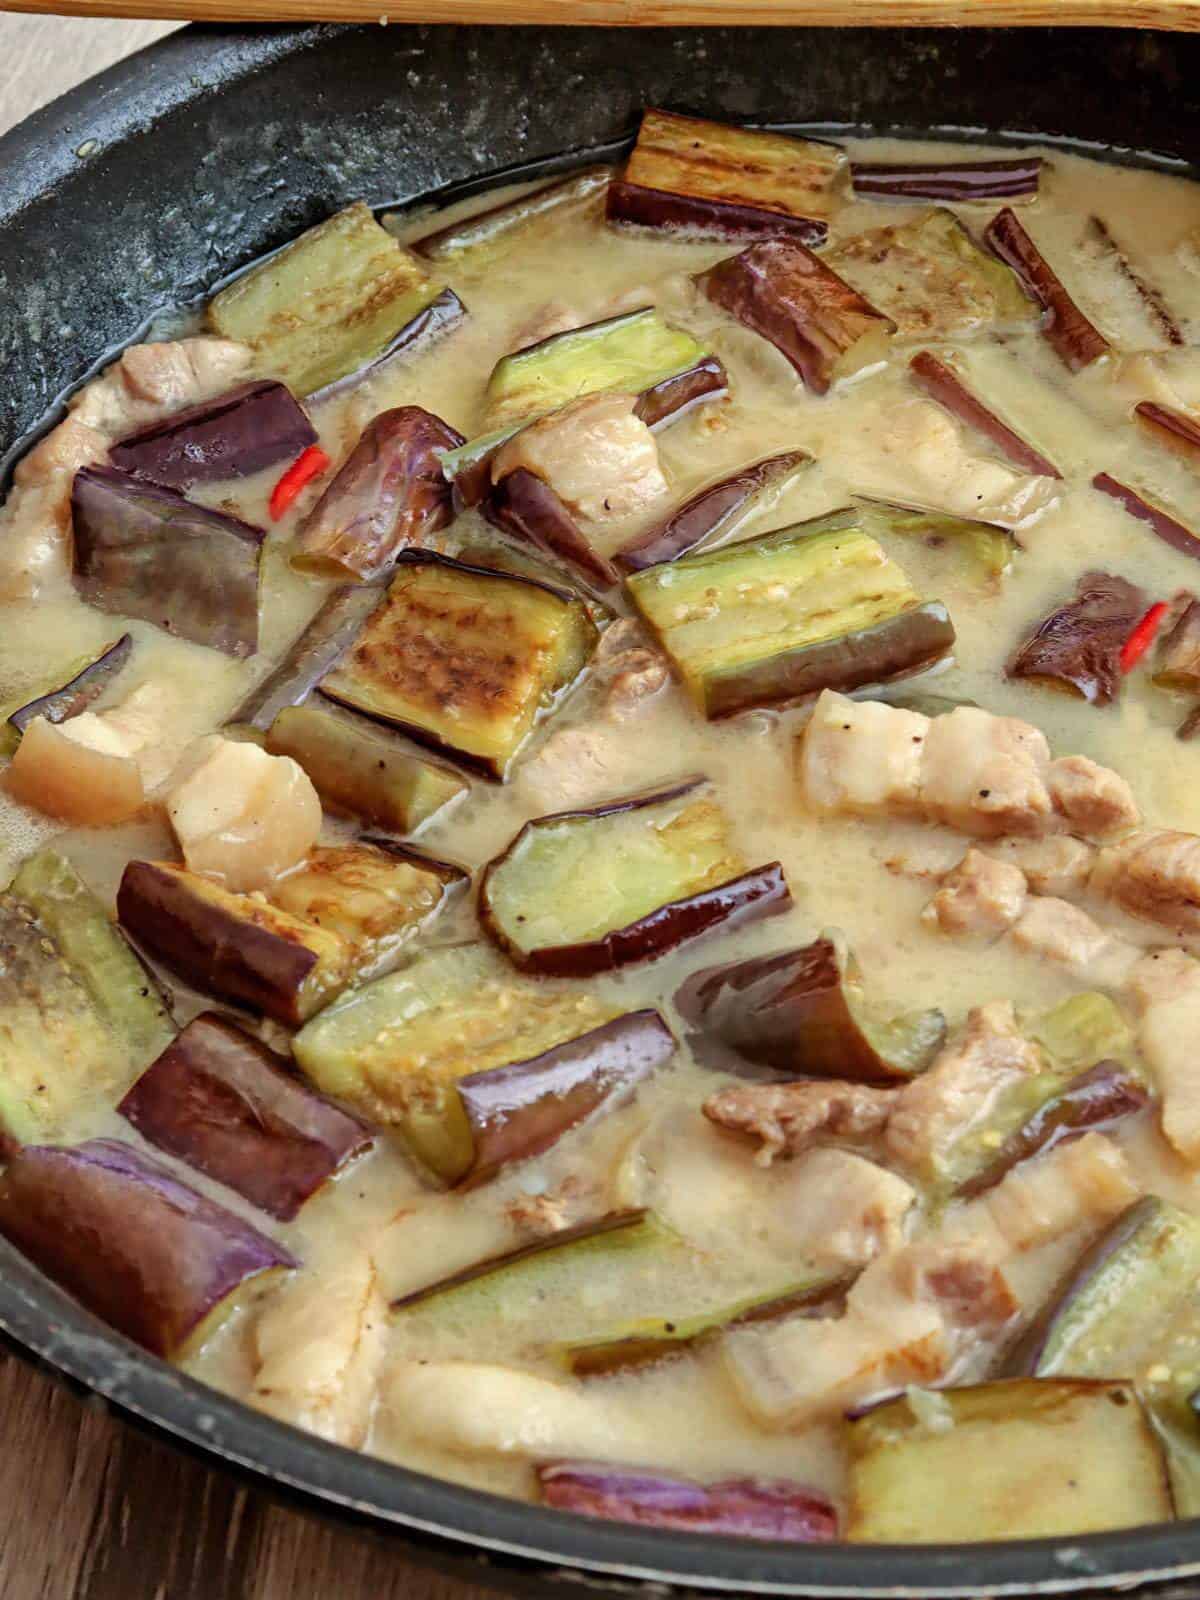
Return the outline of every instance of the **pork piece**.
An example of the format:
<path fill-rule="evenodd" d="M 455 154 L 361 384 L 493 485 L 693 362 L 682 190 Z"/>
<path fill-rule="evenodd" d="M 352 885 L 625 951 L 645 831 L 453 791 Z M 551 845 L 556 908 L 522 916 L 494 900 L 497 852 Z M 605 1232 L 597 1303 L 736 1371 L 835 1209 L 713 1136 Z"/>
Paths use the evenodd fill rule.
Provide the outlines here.
<path fill-rule="evenodd" d="M 336 1263 L 319 1274 L 298 1275 L 265 1301 L 252 1330 L 257 1367 L 250 1399 L 255 1408 L 347 1447 L 361 1448 L 367 1436 L 386 1345 L 387 1307 L 378 1283 L 374 1261 L 368 1252 L 345 1251 Z"/>
<path fill-rule="evenodd" d="M 111 826 L 135 816 L 146 803 L 147 793 L 164 775 L 155 746 L 164 742 L 174 702 L 158 685 L 144 684 L 118 706 L 99 713 L 85 712 L 56 725 L 41 716 L 27 726 L 5 778 L 10 792 L 20 802 L 66 822 L 88 826 Z"/>
<path fill-rule="evenodd" d="M 905 1218 L 917 1200 L 916 1190 L 898 1174 L 851 1152 L 831 1147 L 811 1150 L 790 1171 L 779 1204 L 794 1221 L 796 1235 L 809 1259 L 830 1267 L 862 1266 L 882 1253 L 896 1249 L 903 1243 Z"/>
<path fill-rule="evenodd" d="M 925 740 L 921 773 L 921 803 L 926 816 L 963 832 L 990 838 L 1012 833 L 1038 835 L 1053 826 L 1053 808 L 1044 777 L 1051 757 L 1044 735 L 1032 725 L 1016 718 L 1000 717 L 974 707 L 961 706 L 932 720 Z"/>
<path fill-rule="evenodd" d="M 1016 866 L 1023 872 L 1030 890 L 1038 894 L 1068 898 L 1084 892 L 1096 859 L 1096 850 L 1090 845 L 1067 835 L 1049 835 L 1039 839 L 1016 838 L 996 842 L 990 849 L 999 858 Z"/>
<path fill-rule="evenodd" d="M 1029 1251 L 1084 1226 L 1096 1233 L 1138 1197 L 1139 1187 L 1121 1149 L 1102 1133 L 1090 1132 L 1076 1140 L 1060 1144 L 1046 1154 L 1016 1166 L 992 1191 L 965 1207 L 948 1229 L 978 1238 L 981 1231 L 994 1230 L 1003 1251 Z"/>
<path fill-rule="evenodd" d="M 1145 1013 L 1159 1003 L 1171 1001 L 1193 991 L 1200 991 L 1200 963 L 1181 949 L 1160 949 L 1145 954 L 1135 963 L 1127 977 L 1126 992 L 1140 1013 Z"/>
<path fill-rule="evenodd" d="M 1038 958 L 1051 960 L 1068 968 L 1097 987 L 1120 987 L 1140 953 L 1137 948 L 1109 932 L 1082 909 L 1064 900 L 1049 896 L 1031 896 L 1023 913 L 1012 930 L 1013 943 L 1021 950 Z"/>
<path fill-rule="evenodd" d="M 1118 845 L 1100 852 L 1089 884 L 1092 890 L 1110 899 L 1135 918 L 1159 924 L 1180 934 L 1200 935 L 1200 835 L 1174 830 L 1143 832 Z"/>
<path fill-rule="evenodd" d="M 1068 829 L 1089 839 L 1103 840 L 1136 827 L 1140 821 L 1140 813 L 1129 784 L 1118 772 L 1101 766 L 1082 755 L 1072 755 L 1052 761 L 1045 776 L 1055 811 L 1064 819 Z"/>
<path fill-rule="evenodd" d="M 998 938 L 1018 920 L 1025 906 L 1028 890 L 1025 874 L 1013 863 L 996 859 L 973 847 L 943 880 L 942 885 L 923 913 L 923 919 L 947 934 Z"/>
<path fill-rule="evenodd" d="M 187 774 L 170 790 L 165 805 L 188 868 L 213 875 L 234 893 L 262 889 L 303 860 L 317 840 L 322 820 L 321 806 L 311 779 L 291 757 L 273 756 L 253 743 L 232 741 L 215 734 L 199 741 L 191 755 Z"/>
<path fill-rule="evenodd" d="M 1038 1049 L 1019 1032 L 1011 1003 L 996 1000 L 971 1010 L 961 1033 L 941 1051 L 930 1068 L 900 1089 L 891 1107 L 884 1138 L 885 1152 L 913 1171 L 924 1172 L 937 1167 L 940 1157 L 971 1127 L 986 1117 L 1003 1091 L 1042 1069 Z"/>
<path fill-rule="evenodd" d="M 738 1083 L 727 1086 L 708 1097 L 703 1106 L 704 1115 L 717 1126 L 761 1142 L 755 1161 L 764 1166 L 770 1165 L 776 1155 L 795 1156 L 822 1140 L 868 1141 L 879 1135 L 886 1125 L 899 1091 L 836 1080 L 806 1080 L 789 1083 Z"/>
<path fill-rule="evenodd" d="M 883 866 L 894 875 L 919 880 L 941 880 L 957 866 L 962 857 L 962 842 L 958 836 L 925 830 L 897 840 L 892 829 L 889 834 L 881 859 Z"/>
<path fill-rule="evenodd" d="M 603 712 L 611 720 L 621 722 L 640 711 L 646 702 L 663 689 L 670 680 L 670 671 L 665 655 L 647 644 L 640 626 L 631 619 L 619 619 L 611 624 L 603 635 L 592 660 L 593 677 L 604 687 Z"/>
<path fill-rule="evenodd" d="M 120 358 L 74 395 L 68 404 L 73 417 L 114 438 L 175 411 L 220 394 L 248 371 L 253 356 L 250 348 L 234 341 L 202 336 L 175 341 L 130 346 Z"/>
<path fill-rule="evenodd" d="M 668 492 L 651 430 L 635 414 L 636 396 L 611 393 L 588 394 L 524 428 L 498 450 L 491 467 L 493 484 L 522 467 L 550 486 L 568 509 L 587 521 L 600 522 L 622 518 L 646 509 Z"/>
<path fill-rule="evenodd" d="M 938 1306 L 950 1328 L 976 1332 L 982 1337 L 994 1336 L 1011 1324 L 1021 1309 L 1005 1276 L 985 1252 L 936 1236 L 914 1243 L 897 1256 L 891 1275 L 894 1285 L 915 1300 L 927 1300 Z"/>
<path fill-rule="evenodd" d="M 601 1387 L 571 1387 L 524 1371 L 486 1363 L 401 1361 L 391 1367 L 383 1382 L 383 1401 L 406 1431 L 426 1443 L 455 1454 L 505 1456 L 534 1459 L 624 1460 L 631 1449 L 646 1448 L 650 1442 L 631 1439 L 628 1423 L 618 1427 Z"/>
<path fill-rule="evenodd" d="M 18 464 L 14 472 L 14 487 L 0 513 L 0 601 L 33 597 L 69 579 L 73 563 L 73 550 L 70 534 L 70 496 L 74 475 L 80 468 L 106 459 L 109 443 L 106 435 L 71 416 L 48 433 Z"/>
<path fill-rule="evenodd" d="M 536 805 L 542 814 L 589 804 L 610 797 L 620 789 L 619 770 L 620 746 L 612 731 L 601 725 L 590 723 L 569 726 L 552 732 L 532 756 L 518 768 L 517 781 L 523 795 Z"/>
<path fill-rule="evenodd" d="M 588 1217 L 601 1214 L 603 1207 L 594 1187 L 578 1177 L 568 1176 L 555 1189 L 537 1193 L 521 1190 L 505 1206 L 507 1215 L 526 1238 L 546 1238 L 585 1221 Z"/>
<path fill-rule="evenodd" d="M 803 734 L 799 750 L 799 778 L 805 804 L 818 813 L 875 816 L 919 815 L 922 756 L 931 718 L 871 700 L 856 701 L 828 689 L 821 694 Z"/>
<path fill-rule="evenodd" d="M 1200 1036 L 1200 963 L 1179 949 L 1165 949 L 1142 956 L 1130 970 L 1125 990 L 1141 1014 L 1137 1041 L 1160 1095 L 1162 1129 L 1169 1143 L 1189 1164 L 1200 1164 L 1200 1073 L 1197 1069 L 1196 1039 Z"/>
<path fill-rule="evenodd" d="M 855 435 L 861 450 L 853 465 L 852 486 L 857 492 L 907 505 L 913 504 L 1012 529 L 1026 524 L 1057 500 L 1062 486 L 1053 478 L 1020 472 L 991 456 L 972 452 L 960 427 L 941 406 L 928 399 L 889 400 Z"/>

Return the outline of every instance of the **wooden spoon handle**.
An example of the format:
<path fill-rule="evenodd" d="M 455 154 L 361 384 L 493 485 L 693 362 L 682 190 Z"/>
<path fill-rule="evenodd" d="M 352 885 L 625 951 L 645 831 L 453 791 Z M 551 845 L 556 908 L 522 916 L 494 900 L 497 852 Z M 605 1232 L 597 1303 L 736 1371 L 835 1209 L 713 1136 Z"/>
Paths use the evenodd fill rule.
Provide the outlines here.
<path fill-rule="evenodd" d="M 599 24 L 638 26 L 763 25 L 1109 26 L 1200 31 L 1200 0 L 677 0 L 675 0 L 0 0 L 0 10 L 92 16 L 196 19 L 198 11 L 206 22 L 353 21 L 458 23 Z"/>

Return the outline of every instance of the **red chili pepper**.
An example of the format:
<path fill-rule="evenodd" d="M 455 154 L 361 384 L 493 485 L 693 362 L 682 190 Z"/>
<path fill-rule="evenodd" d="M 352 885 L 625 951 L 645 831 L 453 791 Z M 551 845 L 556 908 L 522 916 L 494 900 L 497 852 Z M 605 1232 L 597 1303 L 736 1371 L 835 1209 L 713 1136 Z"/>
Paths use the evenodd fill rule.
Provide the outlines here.
<path fill-rule="evenodd" d="M 1168 602 L 1157 602 L 1149 608 L 1130 633 L 1122 647 L 1120 655 L 1120 666 L 1122 673 L 1128 674 L 1148 651 L 1169 608 Z"/>
<path fill-rule="evenodd" d="M 304 450 L 282 475 L 272 491 L 269 503 L 269 514 L 273 520 L 278 520 L 292 504 L 306 484 L 329 469 L 331 458 L 318 446 L 310 446 Z"/>

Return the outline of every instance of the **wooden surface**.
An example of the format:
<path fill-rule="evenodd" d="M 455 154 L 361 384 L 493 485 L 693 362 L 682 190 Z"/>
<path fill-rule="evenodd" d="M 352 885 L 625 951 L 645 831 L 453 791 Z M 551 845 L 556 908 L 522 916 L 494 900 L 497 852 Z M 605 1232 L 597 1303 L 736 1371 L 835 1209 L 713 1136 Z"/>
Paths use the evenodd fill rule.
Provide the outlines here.
<path fill-rule="evenodd" d="M 93 17 L 199 17 L 212 21 L 352 21 L 579 24 L 618 24 L 636 26 L 712 25 L 732 22 L 777 25 L 808 24 L 875 25 L 1096 25 L 1200 31 L 1200 0 L 0 0 L 0 10 L 67 13 Z"/>

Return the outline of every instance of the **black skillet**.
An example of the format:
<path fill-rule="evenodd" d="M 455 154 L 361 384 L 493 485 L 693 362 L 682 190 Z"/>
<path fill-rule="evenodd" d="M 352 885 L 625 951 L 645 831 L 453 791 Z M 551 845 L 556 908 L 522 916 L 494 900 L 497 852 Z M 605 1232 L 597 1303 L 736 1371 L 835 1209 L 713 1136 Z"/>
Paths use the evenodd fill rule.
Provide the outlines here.
<path fill-rule="evenodd" d="M 919 130 L 930 127 L 1063 137 L 1112 150 L 1118 159 L 1186 171 L 1200 137 L 1200 36 L 1092 30 L 592 30 L 324 27 L 247 31 L 190 28 L 84 85 L 0 141 L 0 456 L 42 423 L 62 392 L 136 334 L 153 312 L 200 297 L 219 279 L 352 199 L 398 202 L 520 165 L 533 174 L 628 135 L 644 102 L 735 120 Z M 648 1531 L 585 1520 L 453 1486 L 334 1447 L 257 1414 L 153 1359 L 93 1320 L 0 1242 L 0 1326 L 19 1349 L 80 1388 L 104 1396 L 122 1415 L 292 1498 L 402 1537 L 433 1565 L 451 1564 L 520 1594 L 642 1593 L 650 1600 L 699 1588 L 735 1594 L 958 1595 L 1085 1591 L 1200 1571 L 1200 1521 L 1083 1538 L 955 1547 L 793 1547 Z"/>

